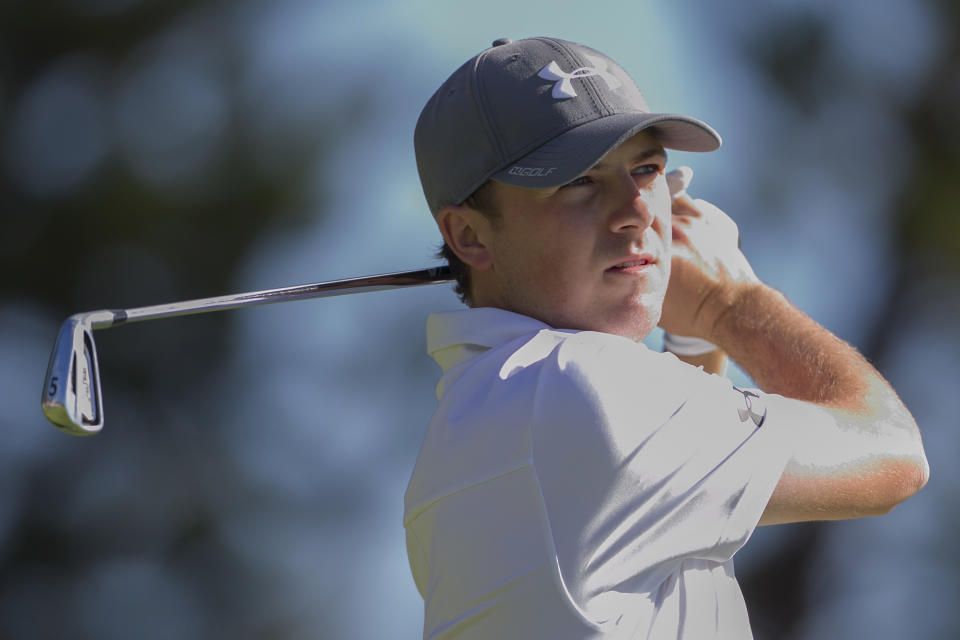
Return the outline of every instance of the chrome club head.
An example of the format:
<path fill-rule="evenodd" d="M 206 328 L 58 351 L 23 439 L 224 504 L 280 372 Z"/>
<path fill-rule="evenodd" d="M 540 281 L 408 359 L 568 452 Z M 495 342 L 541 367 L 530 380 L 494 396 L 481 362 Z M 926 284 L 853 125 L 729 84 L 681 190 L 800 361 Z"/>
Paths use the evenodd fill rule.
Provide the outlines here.
<path fill-rule="evenodd" d="M 42 409 L 46 417 L 61 430 L 74 435 L 89 435 L 99 432 L 103 425 L 103 407 L 96 350 L 93 335 L 93 322 L 97 313 L 71 315 L 62 325 L 50 357 L 43 388 Z"/>

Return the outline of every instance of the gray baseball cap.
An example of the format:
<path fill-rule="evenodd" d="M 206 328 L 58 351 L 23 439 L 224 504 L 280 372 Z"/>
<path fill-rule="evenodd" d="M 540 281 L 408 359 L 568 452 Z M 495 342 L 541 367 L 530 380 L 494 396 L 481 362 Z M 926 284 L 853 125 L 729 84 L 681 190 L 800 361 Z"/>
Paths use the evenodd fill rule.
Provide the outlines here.
<path fill-rule="evenodd" d="M 419 174 L 428 205 L 435 216 L 444 205 L 460 204 L 488 179 L 533 189 L 563 185 L 595 165 L 602 157 L 634 135 L 648 128 L 665 148 L 687 151 L 711 151 L 719 148 L 722 139 L 709 125 L 693 117 L 652 112 L 631 77 L 613 60 L 592 48 L 555 38 L 532 38 L 512 42 L 504 37 L 462 65 L 435 92 L 422 111 L 415 130 L 414 141 Z"/>

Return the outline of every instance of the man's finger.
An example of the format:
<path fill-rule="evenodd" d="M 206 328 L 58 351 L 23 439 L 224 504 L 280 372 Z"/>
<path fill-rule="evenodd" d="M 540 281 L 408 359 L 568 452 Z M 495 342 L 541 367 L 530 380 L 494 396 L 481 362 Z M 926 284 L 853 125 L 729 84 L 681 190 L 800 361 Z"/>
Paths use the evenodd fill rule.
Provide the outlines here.
<path fill-rule="evenodd" d="M 666 176 L 667 183 L 672 197 L 675 198 L 685 195 L 693 176 L 693 171 L 691 167 L 687 166 L 682 166 L 667 173 Z"/>
<path fill-rule="evenodd" d="M 671 211 L 673 218 L 683 217 L 690 218 L 701 218 L 702 214 L 692 203 L 689 197 L 684 197 L 686 192 L 681 192 L 681 194 L 673 197 Z"/>

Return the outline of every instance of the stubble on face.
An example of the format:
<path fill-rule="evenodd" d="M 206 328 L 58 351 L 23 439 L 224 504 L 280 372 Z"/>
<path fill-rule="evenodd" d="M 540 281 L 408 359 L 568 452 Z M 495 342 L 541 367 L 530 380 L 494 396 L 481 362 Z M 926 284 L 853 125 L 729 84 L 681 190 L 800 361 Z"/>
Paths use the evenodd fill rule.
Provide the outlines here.
<path fill-rule="evenodd" d="M 572 184 L 558 189 L 532 190 L 496 183 L 496 199 L 501 212 L 498 229 L 491 230 L 493 265 L 489 273 L 479 274 L 478 306 L 496 306 L 538 319 L 555 328 L 603 331 L 642 340 L 658 323 L 669 276 L 670 262 L 670 198 L 663 174 L 665 161 L 660 145 L 648 134 L 639 134 L 606 156 L 596 170 L 591 170 Z M 612 268 L 617 262 L 642 255 L 654 258 L 655 264 L 632 269 Z"/>

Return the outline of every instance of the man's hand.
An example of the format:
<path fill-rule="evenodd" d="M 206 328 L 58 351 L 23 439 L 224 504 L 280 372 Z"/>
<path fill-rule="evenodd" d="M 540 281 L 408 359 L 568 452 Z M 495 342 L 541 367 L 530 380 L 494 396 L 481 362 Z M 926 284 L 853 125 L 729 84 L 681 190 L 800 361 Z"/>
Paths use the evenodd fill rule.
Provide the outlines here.
<path fill-rule="evenodd" d="M 732 299 L 739 284 L 756 284 L 760 282 L 738 246 L 739 232 L 735 223 L 720 209 L 703 200 L 690 198 L 686 191 L 693 173 L 689 167 L 682 167 L 666 175 L 673 199 L 672 216 L 672 252 L 671 274 L 659 326 L 673 334 L 698 337 L 714 342 L 713 327 L 717 315 Z"/>

